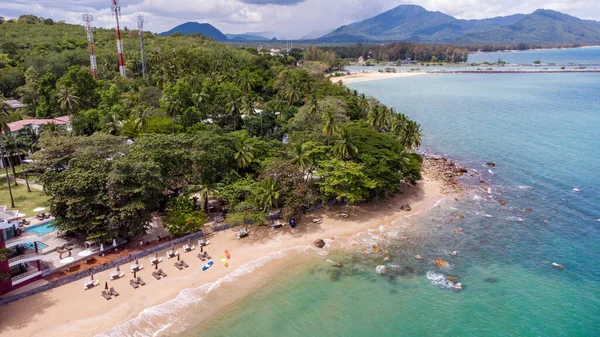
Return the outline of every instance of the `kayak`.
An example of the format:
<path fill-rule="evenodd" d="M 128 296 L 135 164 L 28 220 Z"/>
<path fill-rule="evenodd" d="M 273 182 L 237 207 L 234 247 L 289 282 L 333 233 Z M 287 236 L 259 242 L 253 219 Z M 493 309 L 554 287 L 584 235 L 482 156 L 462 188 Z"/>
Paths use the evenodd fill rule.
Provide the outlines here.
<path fill-rule="evenodd" d="M 205 271 L 210 268 L 213 264 L 213 261 L 211 261 L 203 267 L 202 270 Z"/>
<path fill-rule="evenodd" d="M 225 255 L 227 259 L 230 259 L 230 254 L 228 250 L 225 250 Z"/>
<path fill-rule="evenodd" d="M 228 264 L 227 260 L 224 255 L 221 255 L 221 260 L 226 268 L 227 266 L 228 268 Z"/>

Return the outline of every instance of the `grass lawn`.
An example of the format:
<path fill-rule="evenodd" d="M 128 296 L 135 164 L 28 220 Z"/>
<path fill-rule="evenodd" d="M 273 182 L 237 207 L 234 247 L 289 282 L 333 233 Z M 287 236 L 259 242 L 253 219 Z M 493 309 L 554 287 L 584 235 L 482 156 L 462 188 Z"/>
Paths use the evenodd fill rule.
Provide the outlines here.
<path fill-rule="evenodd" d="M 40 207 L 46 207 L 45 213 L 49 212 L 48 196 L 44 195 L 43 192 L 32 188 L 31 192 L 27 192 L 27 188 L 25 184 L 20 183 L 15 187 L 13 182 L 11 186 L 16 209 L 21 213 L 25 213 L 28 218 L 35 215 L 33 209 Z M 10 197 L 3 169 L 2 171 L 3 175 L 0 181 L 0 206 L 4 205 L 11 209 Z"/>

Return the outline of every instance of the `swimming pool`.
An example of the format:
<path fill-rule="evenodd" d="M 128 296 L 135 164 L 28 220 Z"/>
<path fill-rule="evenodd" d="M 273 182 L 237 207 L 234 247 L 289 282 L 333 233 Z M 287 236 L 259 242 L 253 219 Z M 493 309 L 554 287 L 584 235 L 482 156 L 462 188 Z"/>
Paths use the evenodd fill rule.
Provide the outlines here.
<path fill-rule="evenodd" d="M 50 221 L 50 222 L 34 226 L 28 227 L 25 231 L 33 233 L 39 236 L 47 234 L 57 230 L 52 225 L 53 221 Z"/>
<path fill-rule="evenodd" d="M 29 249 L 34 250 L 35 248 L 35 246 L 33 242 L 28 242 L 24 244 L 21 245 Z M 41 250 L 48 247 L 49 246 L 41 242 L 37 242 L 38 250 Z"/>

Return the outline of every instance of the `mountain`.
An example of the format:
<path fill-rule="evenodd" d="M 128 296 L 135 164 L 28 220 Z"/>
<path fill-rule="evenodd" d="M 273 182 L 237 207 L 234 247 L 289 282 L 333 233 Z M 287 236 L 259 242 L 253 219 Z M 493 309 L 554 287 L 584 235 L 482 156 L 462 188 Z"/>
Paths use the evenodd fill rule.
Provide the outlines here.
<path fill-rule="evenodd" d="M 467 34 L 461 40 L 468 43 L 485 40 L 490 41 L 503 41 L 503 43 L 518 43 L 522 42 L 543 44 L 564 43 L 587 43 L 600 41 L 600 22 L 580 19 L 569 15 L 554 11 L 540 9 L 524 17 L 516 23 L 481 32 Z"/>
<path fill-rule="evenodd" d="M 528 15 L 521 14 L 480 20 L 461 20 L 440 12 L 429 11 L 420 6 L 412 5 L 402 5 L 369 19 L 341 27 L 317 40 L 324 42 L 360 42 L 393 41 L 435 42 L 446 43 L 555 43 L 596 42 L 600 41 L 600 23 L 595 21 L 586 21 L 558 12 L 546 10 L 539 10 Z"/>
<path fill-rule="evenodd" d="M 238 41 L 267 41 L 272 40 L 263 36 L 253 35 L 247 33 L 245 34 L 225 34 L 227 38 L 231 41 L 235 42 Z"/>
<path fill-rule="evenodd" d="M 214 39 L 217 41 L 226 41 L 229 39 L 222 32 L 213 26 L 209 24 L 205 23 L 192 22 L 189 22 L 179 25 L 168 31 L 160 34 L 161 36 L 165 36 L 177 33 L 181 33 L 185 35 L 194 34 L 201 34 Z"/>

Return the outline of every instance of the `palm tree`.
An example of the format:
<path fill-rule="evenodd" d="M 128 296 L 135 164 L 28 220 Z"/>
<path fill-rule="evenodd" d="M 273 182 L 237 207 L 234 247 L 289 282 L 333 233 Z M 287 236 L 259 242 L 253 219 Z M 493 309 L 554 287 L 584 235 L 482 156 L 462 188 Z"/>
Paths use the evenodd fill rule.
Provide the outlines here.
<path fill-rule="evenodd" d="M 68 112 L 71 120 L 71 115 L 75 108 L 79 106 L 79 97 L 75 95 L 72 89 L 64 85 L 60 90 L 58 94 L 58 101 L 60 105 L 60 109 L 64 112 Z"/>
<path fill-rule="evenodd" d="M 338 138 L 335 140 L 334 145 L 332 149 L 334 155 L 337 159 L 344 160 L 351 159 L 353 155 L 358 153 L 358 148 L 351 142 L 348 130 L 347 128 L 342 128 L 338 134 Z"/>
<path fill-rule="evenodd" d="M 295 104 L 300 98 L 301 96 L 301 91 L 296 88 L 295 86 L 290 85 L 283 91 L 284 96 L 291 105 Z"/>
<path fill-rule="evenodd" d="M 39 149 L 38 146 L 41 136 L 40 128 L 34 129 L 30 127 L 26 127 L 21 129 L 18 136 L 19 142 L 23 144 L 27 151 L 32 154 L 36 152 Z"/>
<path fill-rule="evenodd" d="M 260 183 L 257 195 L 257 201 L 260 206 L 262 206 L 264 211 L 269 212 L 271 207 L 276 206 L 279 199 L 281 195 L 281 192 L 278 188 L 275 181 L 271 178 L 267 178 Z"/>
<path fill-rule="evenodd" d="M 297 143 L 292 146 L 290 153 L 290 159 L 292 164 L 298 166 L 301 170 L 304 177 L 307 170 L 312 166 L 313 162 L 309 152 L 306 149 L 305 144 Z"/>
<path fill-rule="evenodd" d="M 3 137 L 0 137 L 0 155 L 2 159 L 2 164 L 4 165 L 7 183 L 8 188 L 11 201 L 11 208 L 15 208 L 14 200 L 10 183 L 10 180 L 9 173 L 7 165 L 6 166 L 4 162 L 5 152 L 5 148 L 3 142 Z"/>
<path fill-rule="evenodd" d="M 189 185 L 186 190 L 191 193 L 199 193 L 200 197 L 200 203 L 202 203 L 204 210 L 208 212 L 208 202 L 211 197 L 217 196 L 220 192 L 223 186 L 219 183 L 207 183 L 199 185 Z"/>
<path fill-rule="evenodd" d="M 323 129 L 323 134 L 325 134 L 328 138 L 328 146 L 330 145 L 331 139 L 333 135 L 334 135 L 338 128 L 336 121 L 335 111 L 334 110 L 330 108 L 325 111 L 322 118 L 325 124 L 324 128 Z"/>
<path fill-rule="evenodd" d="M 45 133 L 46 133 L 53 137 L 57 136 L 61 134 L 61 131 L 60 126 L 53 121 L 52 122 L 45 124 L 42 128 L 42 132 Z"/>
<path fill-rule="evenodd" d="M 133 121 L 133 125 L 135 130 L 140 132 L 144 132 L 146 129 L 148 125 L 148 120 L 150 116 L 150 114 L 148 110 L 144 108 L 141 108 L 135 113 L 135 117 Z"/>
<path fill-rule="evenodd" d="M 412 150 L 416 149 L 421 146 L 422 142 L 422 135 L 423 135 L 421 127 L 419 124 L 411 120 L 408 120 L 404 129 L 404 132 L 402 140 L 403 145 L 408 149 Z"/>
<path fill-rule="evenodd" d="M 238 98 L 230 97 L 227 102 L 226 107 L 227 111 L 233 120 L 233 124 L 234 130 L 237 130 L 237 121 L 239 118 L 240 114 L 242 110 L 242 102 L 241 98 Z"/>
<path fill-rule="evenodd" d="M 26 172 L 21 160 L 20 153 L 17 147 L 17 143 L 12 133 L 8 124 L 9 115 L 5 112 L 8 110 L 3 110 L 0 114 L 0 132 L 5 135 L 6 135 L 4 141 L 7 147 L 11 148 L 10 153 L 6 151 L 8 158 L 10 164 L 15 178 L 15 186 L 18 185 L 16 173 L 15 166 L 12 162 L 11 158 L 16 155 L 18 159 L 19 165 L 21 166 L 25 179 L 28 191 L 31 192 Z M 10 186 L 10 182 L 8 179 L 8 183 Z M 5 104 L 0 104 L 1 105 Z"/>
<path fill-rule="evenodd" d="M 383 130 L 385 126 L 386 112 L 387 109 L 384 106 L 376 105 L 369 110 L 367 117 L 367 121 L 372 128 L 379 131 Z"/>
<path fill-rule="evenodd" d="M 173 135 L 174 133 L 174 121 L 178 112 L 180 108 L 181 103 L 178 99 L 171 95 L 163 95 L 161 98 L 161 102 L 167 113 L 171 118 L 172 130 Z"/>
<path fill-rule="evenodd" d="M 317 99 L 314 95 L 310 99 L 308 109 L 309 107 L 309 114 L 312 115 L 317 115 L 320 109 Z"/>
<path fill-rule="evenodd" d="M 113 113 L 108 116 L 108 117 L 102 129 L 103 133 L 114 135 L 118 135 L 121 129 L 121 121 L 118 115 L 114 113 Z"/>
<path fill-rule="evenodd" d="M 249 166 L 254 158 L 251 147 L 249 143 L 247 138 L 243 137 L 244 138 L 238 138 L 235 143 L 236 148 L 235 150 L 234 159 L 236 159 L 238 163 L 238 168 L 244 169 Z"/>

